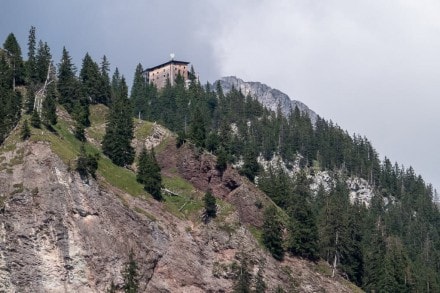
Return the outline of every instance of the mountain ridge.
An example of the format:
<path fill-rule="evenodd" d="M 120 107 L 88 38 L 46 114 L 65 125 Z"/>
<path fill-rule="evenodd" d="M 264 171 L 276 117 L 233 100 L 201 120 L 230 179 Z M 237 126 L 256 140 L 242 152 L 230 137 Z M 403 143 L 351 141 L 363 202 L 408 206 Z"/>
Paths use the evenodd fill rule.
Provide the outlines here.
<path fill-rule="evenodd" d="M 286 118 L 297 106 L 302 113 L 307 113 L 313 124 L 317 122 L 318 115 L 305 104 L 302 102 L 297 100 L 293 100 L 286 94 L 277 89 L 272 88 L 264 83 L 252 81 L 246 81 L 234 76 L 226 76 L 218 80 L 222 88 L 225 93 L 229 92 L 233 87 L 241 91 L 245 96 L 249 94 L 260 102 L 263 106 L 272 111 L 277 112 L 278 106 L 280 106 L 281 111 Z"/>

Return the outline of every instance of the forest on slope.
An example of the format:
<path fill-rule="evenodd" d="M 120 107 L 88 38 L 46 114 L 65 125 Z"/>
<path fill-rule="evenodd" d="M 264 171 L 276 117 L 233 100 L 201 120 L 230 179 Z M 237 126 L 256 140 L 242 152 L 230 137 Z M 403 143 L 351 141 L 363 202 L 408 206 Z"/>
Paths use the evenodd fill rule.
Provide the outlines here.
<path fill-rule="evenodd" d="M 78 76 L 68 51 L 64 47 L 57 71 L 53 64 L 49 46 L 41 41 L 36 43 L 35 28 L 30 29 L 27 61 L 22 60 L 20 47 L 12 34 L 8 36 L 0 53 L 0 95 L 1 103 L 0 140 L 4 139 L 20 118 L 22 96 L 24 92 L 24 112 L 31 115 L 32 127 L 49 126 L 57 123 L 53 103 L 60 103 L 75 119 L 75 136 L 80 140 L 85 140 L 84 129 L 89 126 L 89 105 L 104 104 L 111 107 L 107 135 L 112 137 L 103 140 L 104 153 L 120 166 L 130 165 L 135 157 L 130 145 L 133 134 L 132 116 L 139 117 L 145 120 L 156 121 L 178 134 L 178 146 L 188 141 L 195 144 L 201 151 L 205 150 L 216 155 L 219 170 L 232 163 L 238 165 L 241 173 L 254 182 L 282 209 L 283 213 L 268 210 L 262 232 L 262 241 L 275 258 L 281 260 L 286 253 L 313 260 L 324 259 L 350 280 L 368 291 L 413 292 L 440 291 L 440 212 L 433 202 L 434 190 L 411 167 L 406 168 L 387 159 L 381 159 L 367 138 L 357 135 L 352 136 L 332 122 L 321 118 L 313 125 L 308 116 L 296 109 L 287 117 L 266 109 L 251 96 L 245 96 L 234 88 L 225 95 L 219 85 L 201 85 L 192 74 L 192 83 L 186 88 L 183 78 L 177 77 L 174 87 L 169 83 L 160 91 L 142 77 L 143 66 L 137 65 L 129 99 L 125 78 L 116 69 L 110 79 L 109 62 L 104 55 L 99 65 L 86 53 Z M 350 202 L 346 181 L 348 177 L 365 178 L 374 188 L 374 194 L 369 207 L 357 202 Z M 292 167 L 298 160 L 301 170 L 291 179 L 282 168 L 263 170 L 256 160 L 261 155 L 267 160 L 278 154 L 286 164 Z M 315 195 L 310 189 L 310 176 L 323 169 L 332 173 L 333 183 L 329 190 L 321 187 Z M 34 106 L 34 97 L 43 88 L 46 94 L 45 102 L 39 108 Z"/>

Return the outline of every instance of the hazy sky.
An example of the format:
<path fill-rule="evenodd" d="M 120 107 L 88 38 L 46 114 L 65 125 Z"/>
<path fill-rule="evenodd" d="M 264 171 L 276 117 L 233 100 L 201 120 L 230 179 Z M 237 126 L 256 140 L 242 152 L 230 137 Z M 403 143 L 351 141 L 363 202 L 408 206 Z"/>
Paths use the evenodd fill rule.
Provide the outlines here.
<path fill-rule="evenodd" d="M 131 83 L 134 70 L 139 62 L 148 67 L 167 61 L 171 52 L 175 53 L 177 59 L 191 62 L 203 81 L 213 81 L 222 76 L 235 75 L 247 81 L 260 81 L 287 93 L 291 98 L 302 101 L 324 118 L 332 120 L 351 133 L 355 132 L 368 137 L 381 155 L 408 166 L 412 165 L 419 174 L 436 187 L 440 187 L 438 172 L 440 164 L 440 123 L 438 119 L 440 108 L 440 2 L 435 0 L 339 1 L 325 0 L 236 0 L 232 1 L 196 0 L 180 1 L 150 0 L 112 1 L 2 0 L 0 15 L 0 42 L 4 41 L 10 32 L 14 32 L 26 57 L 28 32 L 31 25 L 37 27 L 37 38 L 48 42 L 56 63 L 59 62 L 62 46 L 66 46 L 79 69 L 86 51 L 98 62 L 105 53 L 114 69 L 116 65 Z"/>

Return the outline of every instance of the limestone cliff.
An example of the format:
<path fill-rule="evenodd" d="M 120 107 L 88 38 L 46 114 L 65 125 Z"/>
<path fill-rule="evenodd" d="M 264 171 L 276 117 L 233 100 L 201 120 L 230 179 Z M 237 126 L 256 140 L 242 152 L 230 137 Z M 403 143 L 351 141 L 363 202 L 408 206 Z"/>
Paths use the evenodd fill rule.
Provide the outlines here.
<path fill-rule="evenodd" d="M 308 114 L 313 124 L 316 122 L 318 115 L 306 105 L 300 101 L 296 100 L 291 100 L 289 96 L 279 90 L 271 88 L 265 84 L 258 82 L 246 82 L 241 79 L 234 76 L 229 76 L 227 77 L 223 77 L 218 81 L 225 92 L 229 92 L 234 87 L 239 90 L 245 95 L 251 94 L 250 95 L 255 98 L 264 106 L 270 110 L 275 111 L 280 107 L 282 113 L 287 117 L 296 106 L 301 111 Z"/>
<path fill-rule="evenodd" d="M 188 144 L 176 150 L 174 139 L 170 140 L 157 155 L 166 178 L 180 178 L 191 184 L 194 200 L 200 200 L 200 196 L 207 188 L 211 188 L 220 201 L 218 218 L 205 225 L 201 220 L 201 209 L 196 209 L 190 214 L 173 211 L 168 204 L 176 195 L 166 197 L 165 202 L 157 202 L 147 195 L 134 196 L 116 187 L 99 170 L 97 179 L 82 180 L 54 151 L 56 143 L 39 140 L 35 132 L 35 140 L 27 142 L 11 142 L 0 149 L 0 292 L 105 292 L 112 280 L 120 287 L 122 281 L 121 270 L 131 249 L 134 253 L 141 275 L 141 292 L 232 292 L 231 268 L 237 252 L 244 250 L 250 257 L 254 275 L 257 269 L 257 262 L 264 258 L 266 263 L 264 277 L 270 291 L 278 285 L 288 292 L 351 292 L 353 287 L 340 278 L 330 279 L 325 263 L 315 264 L 300 259 L 287 257 L 283 262 L 275 261 L 255 239 L 249 228 L 261 225 L 261 212 L 255 204 L 259 198 L 265 205 L 271 202 L 250 183 L 230 168 L 220 174 L 215 168 L 215 157 L 206 153 L 200 153 Z M 56 138 L 66 141 L 67 137 Z"/>

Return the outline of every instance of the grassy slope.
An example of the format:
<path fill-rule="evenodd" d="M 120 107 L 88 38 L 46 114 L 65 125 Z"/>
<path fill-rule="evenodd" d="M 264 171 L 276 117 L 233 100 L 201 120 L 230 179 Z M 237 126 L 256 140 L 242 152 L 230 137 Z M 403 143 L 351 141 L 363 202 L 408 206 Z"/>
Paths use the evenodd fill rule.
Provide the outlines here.
<path fill-rule="evenodd" d="M 194 188 L 190 183 L 176 174 L 171 175 L 173 176 L 163 177 L 163 183 L 164 187 L 180 195 L 175 197 L 164 193 L 165 202 L 165 207 L 168 211 L 181 218 L 197 220 L 203 207 L 202 193 Z M 97 173 L 99 176 L 99 180 L 104 180 L 109 184 L 133 196 L 153 200 L 150 196 L 136 180 L 136 174 L 132 170 L 114 165 L 111 160 L 104 156 L 100 148 L 93 144 L 86 142 L 85 146 L 88 153 L 100 153 L 100 158 Z M 54 127 L 56 134 L 45 129 L 32 129 L 31 141 L 45 141 L 50 143 L 53 151 L 67 164 L 73 168 L 82 143 L 74 137 L 71 127 L 69 122 L 59 117 L 57 125 Z M 89 136 L 98 141 L 101 141 L 105 133 L 105 121 L 108 110 L 104 105 L 94 105 L 90 107 L 90 116 L 91 126 L 87 130 Z M 139 121 L 136 119 L 135 123 L 137 126 L 135 132 L 135 137 L 142 140 L 150 135 L 153 128 L 151 122 Z M 158 152 L 165 148 L 160 146 L 155 150 Z M 163 144 L 168 143 L 165 140 Z"/>

